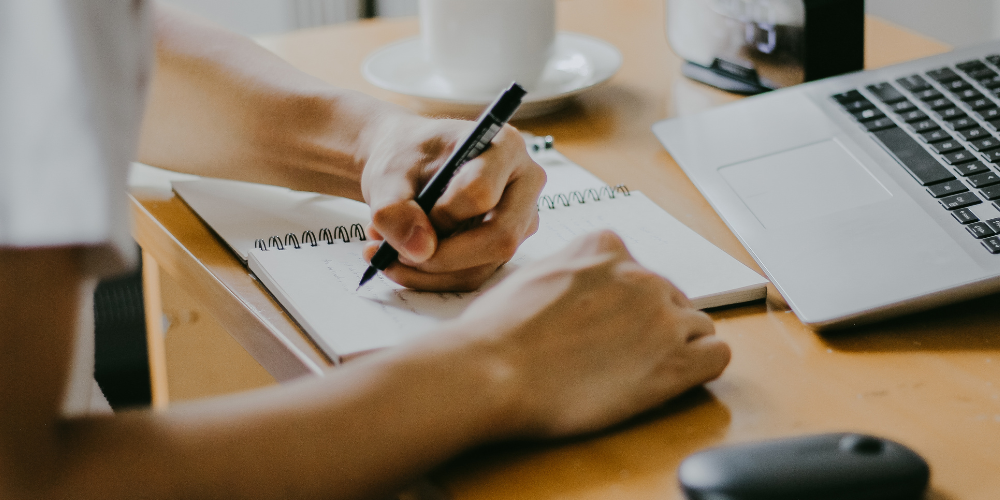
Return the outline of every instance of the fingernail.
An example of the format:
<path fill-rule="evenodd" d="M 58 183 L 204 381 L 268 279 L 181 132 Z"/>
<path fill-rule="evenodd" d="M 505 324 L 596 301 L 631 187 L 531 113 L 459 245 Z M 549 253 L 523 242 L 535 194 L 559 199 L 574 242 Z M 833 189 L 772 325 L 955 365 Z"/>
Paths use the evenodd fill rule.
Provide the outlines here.
<path fill-rule="evenodd" d="M 416 261 L 421 262 L 429 258 L 434 253 L 434 244 L 430 234 L 423 226 L 414 226 L 411 231 L 404 244 L 405 251 L 411 259 Z"/>

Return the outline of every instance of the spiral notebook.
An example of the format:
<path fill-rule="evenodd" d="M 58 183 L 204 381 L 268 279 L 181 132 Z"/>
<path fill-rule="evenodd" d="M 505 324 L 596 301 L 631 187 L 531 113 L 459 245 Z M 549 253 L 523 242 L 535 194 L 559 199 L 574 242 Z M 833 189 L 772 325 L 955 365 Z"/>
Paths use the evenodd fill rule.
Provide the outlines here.
<path fill-rule="evenodd" d="M 634 257 L 645 266 L 671 280 L 701 309 L 764 298 L 768 281 L 682 224 L 638 191 L 630 191 L 625 186 L 604 187 L 598 179 L 553 150 L 534 154 L 536 160 L 546 168 L 549 180 L 538 202 L 540 230 L 521 245 L 513 259 L 501 268 L 479 291 L 468 293 L 433 293 L 408 290 L 379 275 L 359 291 L 355 289 L 367 265 L 360 255 L 365 236 L 354 225 L 366 225 L 365 212 L 347 201 L 313 194 L 286 192 L 278 188 L 206 179 L 174 183 L 174 190 L 240 255 L 245 255 L 246 264 L 275 298 L 333 360 L 396 344 L 421 335 L 441 321 L 458 316 L 471 301 L 516 269 L 560 250 L 576 236 L 608 227 L 621 236 Z M 253 213 L 265 217 L 266 227 L 256 227 L 253 218 L 240 220 L 240 201 L 252 205 Z M 245 196 L 266 192 L 271 206 L 258 199 L 251 202 Z M 222 205 L 220 215 L 211 211 Z"/>

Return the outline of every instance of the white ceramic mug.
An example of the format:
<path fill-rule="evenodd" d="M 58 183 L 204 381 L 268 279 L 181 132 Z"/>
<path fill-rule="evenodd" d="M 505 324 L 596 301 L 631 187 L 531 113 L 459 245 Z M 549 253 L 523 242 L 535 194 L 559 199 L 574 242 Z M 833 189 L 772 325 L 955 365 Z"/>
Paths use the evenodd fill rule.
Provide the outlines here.
<path fill-rule="evenodd" d="M 547 63 L 552 57 L 555 39 L 555 11 L 554 0 L 419 0 L 419 10 L 422 42 L 425 56 L 430 63 L 451 86 L 457 97 L 491 97 L 515 80 L 531 92 L 537 86 Z"/>

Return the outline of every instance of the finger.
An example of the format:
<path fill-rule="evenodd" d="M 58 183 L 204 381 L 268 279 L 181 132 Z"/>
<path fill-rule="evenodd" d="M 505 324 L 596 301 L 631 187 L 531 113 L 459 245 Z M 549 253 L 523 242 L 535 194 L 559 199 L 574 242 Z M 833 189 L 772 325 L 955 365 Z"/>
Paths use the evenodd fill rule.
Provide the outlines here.
<path fill-rule="evenodd" d="M 437 235 L 425 213 L 413 199 L 401 202 L 385 205 L 378 209 L 373 209 L 373 218 L 372 225 L 377 233 L 394 248 L 399 252 L 400 256 L 411 262 L 423 262 L 433 255 L 437 247 Z"/>
<path fill-rule="evenodd" d="M 544 183 L 544 171 L 527 154 L 523 140 L 513 127 L 506 126 L 497 135 L 492 146 L 476 158 L 465 164 L 453 178 L 444 194 L 431 212 L 431 219 L 439 231 L 448 232 L 461 221 L 484 214 L 497 205 L 514 178 L 522 176 L 533 176 L 541 179 L 538 187 L 539 191 Z M 521 183 L 522 189 L 528 187 L 528 183 Z"/>
<path fill-rule="evenodd" d="M 452 235 L 439 241 L 437 249 L 433 257 L 421 263 L 412 263 L 423 271 L 434 273 L 455 272 L 464 269 L 491 264 L 497 266 L 507 261 L 513 256 L 520 244 L 537 230 L 539 221 L 535 201 L 537 194 L 536 190 L 538 179 L 530 177 L 520 177 L 513 182 L 496 207 L 482 223 L 475 227 Z M 524 187 L 520 186 L 522 182 L 528 185 Z M 404 259 L 404 263 L 411 263 Z"/>
<path fill-rule="evenodd" d="M 701 384 L 718 378 L 722 373 L 731 360 L 732 352 L 727 343 L 715 335 L 707 335 L 699 338 L 690 345 L 698 351 L 697 361 L 689 372 L 693 378 L 692 385 Z"/>
<path fill-rule="evenodd" d="M 386 277 L 399 284 L 414 289 L 426 291 L 470 291 L 478 289 L 482 284 L 493 275 L 502 263 L 479 266 L 450 273 L 436 273 L 426 272 L 397 261 L 392 264 L 383 271 Z M 369 242 L 363 249 L 362 254 L 365 260 L 370 261 L 378 249 L 380 241 Z"/>
<path fill-rule="evenodd" d="M 685 341 L 689 344 L 695 343 L 703 338 L 714 335 L 715 331 L 714 324 L 709 316 L 703 312 L 694 310 L 690 312 L 690 328 L 686 337 Z"/>
<path fill-rule="evenodd" d="M 415 261 L 423 261 L 431 255 L 436 247 L 436 234 L 427 216 L 415 201 L 417 187 L 428 172 L 437 168 L 442 161 L 440 151 L 444 143 L 441 139 L 421 143 L 423 149 L 420 154 L 402 159 L 397 158 L 379 159 L 365 169 L 363 176 L 378 176 L 378 182 L 362 182 L 368 188 L 365 197 L 372 211 L 372 221 L 370 229 L 372 236 L 386 240 L 403 255 Z M 404 164 L 410 166 L 405 169 L 389 169 L 391 173 L 386 172 L 387 162 Z"/>
<path fill-rule="evenodd" d="M 430 273 L 396 262 L 386 268 L 383 272 L 386 277 L 399 284 L 416 290 L 446 292 L 464 292 L 473 291 L 477 289 L 496 272 L 498 266 L 491 264 L 465 269 L 460 272 L 446 273 Z"/>

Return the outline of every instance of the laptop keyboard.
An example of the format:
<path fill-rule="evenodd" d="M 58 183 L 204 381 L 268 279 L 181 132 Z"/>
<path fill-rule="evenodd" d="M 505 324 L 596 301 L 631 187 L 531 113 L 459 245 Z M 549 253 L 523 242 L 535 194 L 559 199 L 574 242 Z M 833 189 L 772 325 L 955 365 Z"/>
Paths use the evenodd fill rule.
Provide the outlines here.
<path fill-rule="evenodd" d="M 929 196 L 937 199 L 942 207 L 992 254 L 1000 254 L 1000 217 L 982 221 L 969 207 L 989 202 L 1000 211 L 1000 105 L 1000 54 L 896 79 L 869 85 L 863 89 L 875 99 L 870 99 L 857 89 L 831 96 L 865 129 L 872 134 L 926 190 Z"/>

